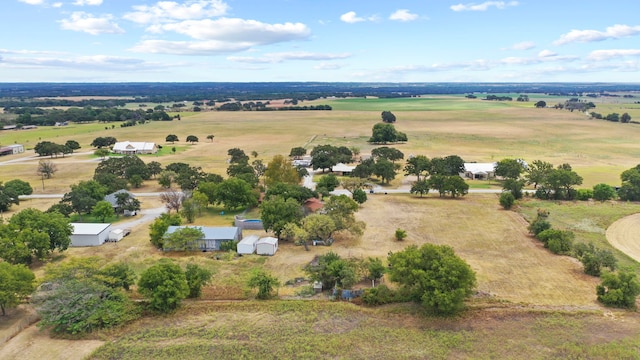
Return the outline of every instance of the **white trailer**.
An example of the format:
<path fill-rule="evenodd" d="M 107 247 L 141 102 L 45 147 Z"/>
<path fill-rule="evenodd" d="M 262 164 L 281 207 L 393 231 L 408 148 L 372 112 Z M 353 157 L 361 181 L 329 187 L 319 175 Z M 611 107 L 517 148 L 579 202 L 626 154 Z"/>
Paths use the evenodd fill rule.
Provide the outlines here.
<path fill-rule="evenodd" d="M 251 254 L 255 253 L 256 249 L 256 245 L 260 238 L 256 235 L 251 235 L 244 237 L 237 245 L 237 253 L 240 254 Z"/>

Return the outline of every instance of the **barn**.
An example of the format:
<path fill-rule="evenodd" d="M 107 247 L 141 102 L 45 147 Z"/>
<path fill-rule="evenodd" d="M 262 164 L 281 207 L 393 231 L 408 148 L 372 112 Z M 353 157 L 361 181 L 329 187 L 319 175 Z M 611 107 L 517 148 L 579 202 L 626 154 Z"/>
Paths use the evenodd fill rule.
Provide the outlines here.
<path fill-rule="evenodd" d="M 277 252 L 278 246 L 278 239 L 273 237 L 264 237 L 257 241 L 256 246 L 256 253 L 259 255 L 273 255 Z"/>
<path fill-rule="evenodd" d="M 244 237 L 237 245 L 237 253 L 240 254 L 251 254 L 255 253 L 256 249 L 256 243 L 260 240 L 259 236 L 255 235 L 251 235 Z"/>
<path fill-rule="evenodd" d="M 71 237 L 71 246 L 75 247 L 94 246 L 102 245 L 108 238 L 111 228 L 111 224 L 99 223 L 71 223 L 73 230 Z"/>

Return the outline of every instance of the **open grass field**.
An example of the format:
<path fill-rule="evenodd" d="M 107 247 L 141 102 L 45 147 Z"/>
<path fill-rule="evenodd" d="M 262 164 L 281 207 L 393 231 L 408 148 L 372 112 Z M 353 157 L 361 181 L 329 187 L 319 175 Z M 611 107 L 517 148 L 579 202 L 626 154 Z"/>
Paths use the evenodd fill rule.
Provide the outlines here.
<path fill-rule="evenodd" d="M 582 358 L 599 359 L 640 358 L 640 318 L 636 312 L 610 311 L 596 302 L 595 287 L 600 280 L 583 274 L 581 264 L 573 258 L 553 255 L 527 233 L 527 222 L 540 207 L 550 209 L 552 226 L 576 232 L 576 241 L 591 241 L 614 250 L 605 240 L 606 229 L 617 220 L 640 211 L 640 204 L 522 201 L 518 212 L 501 210 L 496 195 L 470 194 L 460 200 L 380 194 L 371 195 L 356 216 L 368 225 L 362 238 L 340 237 L 332 247 L 302 247 L 281 241 L 279 252 L 273 257 L 244 256 L 236 257 L 216 253 L 166 254 L 154 249 L 148 240 L 148 224 L 139 225 L 121 242 L 94 248 L 73 248 L 51 260 L 55 263 L 77 256 L 100 256 L 105 262 L 126 261 L 139 274 L 162 257 L 170 256 L 183 264 L 193 261 L 215 272 L 213 282 L 203 290 L 203 301 L 189 303 L 174 316 L 145 318 L 120 329 L 96 333 L 83 340 L 51 339 L 47 333 L 30 330 L 0 347 L 0 358 L 13 359 L 25 354 L 46 358 L 82 359 L 96 349 L 91 358 L 163 359 L 182 358 L 292 358 L 469 359 L 512 358 L 517 359 Z M 409 136 L 408 143 L 393 145 L 406 154 L 433 156 L 459 155 L 467 161 L 490 162 L 510 157 L 570 164 L 584 179 L 583 188 L 602 182 L 618 186 L 620 172 L 640 163 L 640 125 L 590 120 L 583 114 L 551 109 L 534 109 L 531 104 L 486 102 L 453 96 L 409 99 L 352 99 L 317 102 L 332 105 L 334 111 L 213 112 L 181 113 L 181 121 L 155 122 L 134 127 L 107 129 L 101 124 L 0 133 L 0 144 L 19 142 L 31 147 L 41 139 L 61 143 L 71 139 L 81 142 L 80 154 L 53 159 L 60 171 L 51 179 L 44 181 L 34 173 L 39 158 L 27 158 L 33 153 L 0 158 L 0 182 L 18 178 L 30 181 L 36 193 L 61 194 L 73 183 L 90 178 L 98 161 L 88 144 L 97 136 L 113 136 L 122 141 L 155 141 L 167 148 L 176 147 L 178 152 L 142 156 L 143 161 L 185 162 L 225 176 L 227 149 L 238 147 L 248 153 L 255 150 L 266 164 L 276 154 L 287 155 L 292 147 L 329 144 L 360 148 L 362 155 L 374 148 L 366 142 L 383 109 L 393 111 L 398 120 L 395 127 Z M 408 304 L 372 309 L 345 303 L 285 300 L 254 302 L 245 284 L 250 269 L 263 267 L 283 282 L 305 275 L 301 269 L 317 255 L 329 251 L 356 258 L 381 257 L 412 244 L 449 244 L 477 273 L 478 293 L 469 303 L 469 311 L 454 319 L 433 318 Z M 201 225 L 230 225 L 234 216 L 214 208 L 195 222 Z M 56 199 L 26 200 L 3 216 L 27 207 L 48 208 Z M 620 263 L 639 269 L 637 262 L 616 249 Z M 298 288 L 282 286 L 278 294 L 285 299 L 294 297 Z M 156 192 L 162 189 L 150 180 L 135 192 Z M 408 238 L 401 243 L 392 238 L 396 228 L 407 230 Z M 144 210 L 161 206 L 157 199 L 142 198 Z M 177 134 L 181 141 L 174 144 L 163 141 L 168 134 Z M 184 142 L 187 135 L 197 135 L 201 142 L 192 145 Z M 496 185 L 479 181 L 474 188 L 489 188 Z M 53 349 L 82 348 L 59 355 Z M 35 264 L 36 275 L 43 275 L 43 264 Z M 405 183 L 399 177 L 392 186 Z M 22 157 L 24 162 L 5 162 Z M 212 142 L 205 138 L 210 134 L 216 135 Z"/>

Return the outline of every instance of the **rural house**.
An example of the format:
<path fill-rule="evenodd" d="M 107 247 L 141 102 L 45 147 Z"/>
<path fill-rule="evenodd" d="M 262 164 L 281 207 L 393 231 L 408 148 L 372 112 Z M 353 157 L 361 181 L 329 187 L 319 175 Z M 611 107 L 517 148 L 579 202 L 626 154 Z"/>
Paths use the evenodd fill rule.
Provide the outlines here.
<path fill-rule="evenodd" d="M 331 170 L 332 172 L 337 174 L 338 175 L 350 175 L 351 173 L 355 168 L 355 166 L 350 166 L 343 163 L 339 163 L 334 166 L 333 166 Z"/>
<path fill-rule="evenodd" d="M 104 200 L 109 202 L 113 208 L 116 214 L 120 213 L 119 207 L 120 209 L 120 207 L 117 202 L 117 195 L 122 193 L 126 193 L 128 194 L 130 199 L 135 198 L 134 194 L 124 189 L 122 189 L 107 195 L 104 198 Z M 123 214 L 126 216 L 132 216 L 137 215 L 135 211 L 124 210 Z"/>
<path fill-rule="evenodd" d="M 462 178 L 467 178 L 475 180 L 486 180 L 495 177 L 495 167 L 497 163 L 464 163 L 464 173 L 460 174 Z"/>
<path fill-rule="evenodd" d="M 157 152 L 158 148 L 156 144 L 152 142 L 135 142 L 125 141 L 123 142 L 118 142 L 113 145 L 112 151 L 117 154 L 130 155 L 149 154 L 153 154 Z"/>
<path fill-rule="evenodd" d="M 14 145 L 3 146 L 5 147 L 0 147 L 0 156 L 7 155 L 22 153 L 24 152 L 24 146 L 20 144 L 12 144 Z"/>
<path fill-rule="evenodd" d="M 199 228 L 204 234 L 203 238 L 197 240 L 198 244 L 197 248 L 201 251 L 216 251 L 220 250 L 220 246 L 223 242 L 234 241 L 239 241 L 242 237 L 242 229 L 238 227 L 215 227 L 193 226 L 169 226 L 168 230 L 164 233 L 167 235 L 172 233 L 179 229 L 187 227 L 195 228 Z"/>

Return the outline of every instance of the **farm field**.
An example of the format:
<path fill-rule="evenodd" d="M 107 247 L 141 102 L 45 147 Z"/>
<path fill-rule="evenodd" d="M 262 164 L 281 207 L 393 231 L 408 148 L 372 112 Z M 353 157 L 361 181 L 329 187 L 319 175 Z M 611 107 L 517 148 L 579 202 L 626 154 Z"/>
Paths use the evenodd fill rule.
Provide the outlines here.
<path fill-rule="evenodd" d="M 162 257 L 169 256 L 182 263 L 194 261 L 214 272 L 213 282 L 204 289 L 202 301 L 189 302 L 175 314 L 165 317 L 147 317 L 123 328 L 91 334 L 83 340 L 51 339 L 48 333 L 30 329 L 0 348 L 0 358 L 12 359 L 26 353 L 40 358 L 47 350 L 79 346 L 74 355 L 50 353 L 51 358 L 185 358 L 280 358 L 437 358 L 596 358 L 640 358 L 640 316 L 635 312 L 607 310 L 596 301 L 595 287 L 600 279 L 583 274 L 581 262 L 570 257 L 553 255 L 527 233 L 527 223 L 539 208 L 548 208 L 553 226 L 576 232 L 576 241 L 590 242 L 614 251 L 621 264 L 639 270 L 638 263 L 606 243 L 605 232 L 614 221 L 640 211 L 640 204 L 618 203 L 522 201 L 517 211 L 502 211 L 495 194 L 472 194 L 454 200 L 431 194 L 423 199 L 404 194 L 371 194 L 355 216 L 368 225 L 362 238 L 341 237 L 330 247 L 310 247 L 310 251 L 284 241 L 275 257 L 244 256 L 239 258 L 211 253 L 164 254 L 149 243 L 147 225 L 139 225 L 121 242 L 94 248 L 74 248 L 53 258 L 54 264 L 73 257 L 98 256 L 105 262 L 126 261 L 139 274 Z M 0 133 L 0 144 L 22 142 L 29 148 L 42 139 L 62 143 L 73 138 L 82 144 L 78 154 L 52 159 L 60 169 L 53 178 L 44 181 L 34 173 L 39 159 L 31 153 L 0 158 L 0 182 L 18 178 L 31 182 L 35 193 L 58 194 L 66 192 L 71 184 L 91 177 L 98 161 L 88 144 L 97 136 L 115 136 L 118 140 L 151 141 L 179 149 L 174 153 L 140 156 L 144 161 L 185 162 L 225 176 L 227 149 L 238 147 L 249 153 L 254 150 L 265 163 L 278 154 L 287 155 L 292 147 L 302 146 L 308 149 L 324 144 L 357 147 L 366 155 L 374 147 L 366 142 L 382 110 L 392 110 L 398 119 L 394 127 L 408 135 L 408 143 L 393 145 L 407 155 L 446 156 L 454 153 L 467 161 L 490 162 L 510 157 L 569 164 L 584 178 L 584 189 L 602 182 L 618 186 L 621 172 L 640 163 L 640 126 L 588 119 L 585 114 L 552 109 L 537 109 L 518 103 L 492 103 L 452 96 L 424 99 L 366 99 L 317 101 L 332 106 L 334 111 L 211 112 L 181 113 L 181 120 L 154 122 L 123 129 L 100 124 L 74 125 L 59 130 L 45 129 Z M 435 318 L 408 304 L 371 308 L 340 302 L 296 300 L 297 287 L 283 286 L 279 289 L 280 300 L 261 302 L 246 300 L 252 296 L 244 286 L 250 269 L 265 268 L 283 283 L 304 275 L 302 268 L 316 256 L 331 250 L 346 258 L 384 257 L 409 245 L 448 244 L 477 272 L 477 293 L 469 302 L 469 310 L 453 319 Z M 220 215 L 220 209 L 213 208 L 195 224 L 229 226 L 234 214 Z M 47 209 L 56 199 L 25 200 L 4 217 L 27 207 Z M 163 190 L 152 180 L 133 192 L 155 192 Z M 156 198 L 143 198 L 143 210 L 162 206 Z M 407 239 L 399 243 L 392 235 L 397 227 L 408 231 Z M 632 116 L 640 118 L 640 104 L 625 104 Z M 197 135 L 201 140 L 194 145 L 183 142 L 187 135 Z M 163 141 L 168 134 L 177 134 L 181 141 L 174 144 Z M 42 276 L 43 264 L 36 264 L 35 273 Z M 397 178 L 392 188 L 404 182 Z M 214 133 L 213 142 L 205 138 Z"/>

